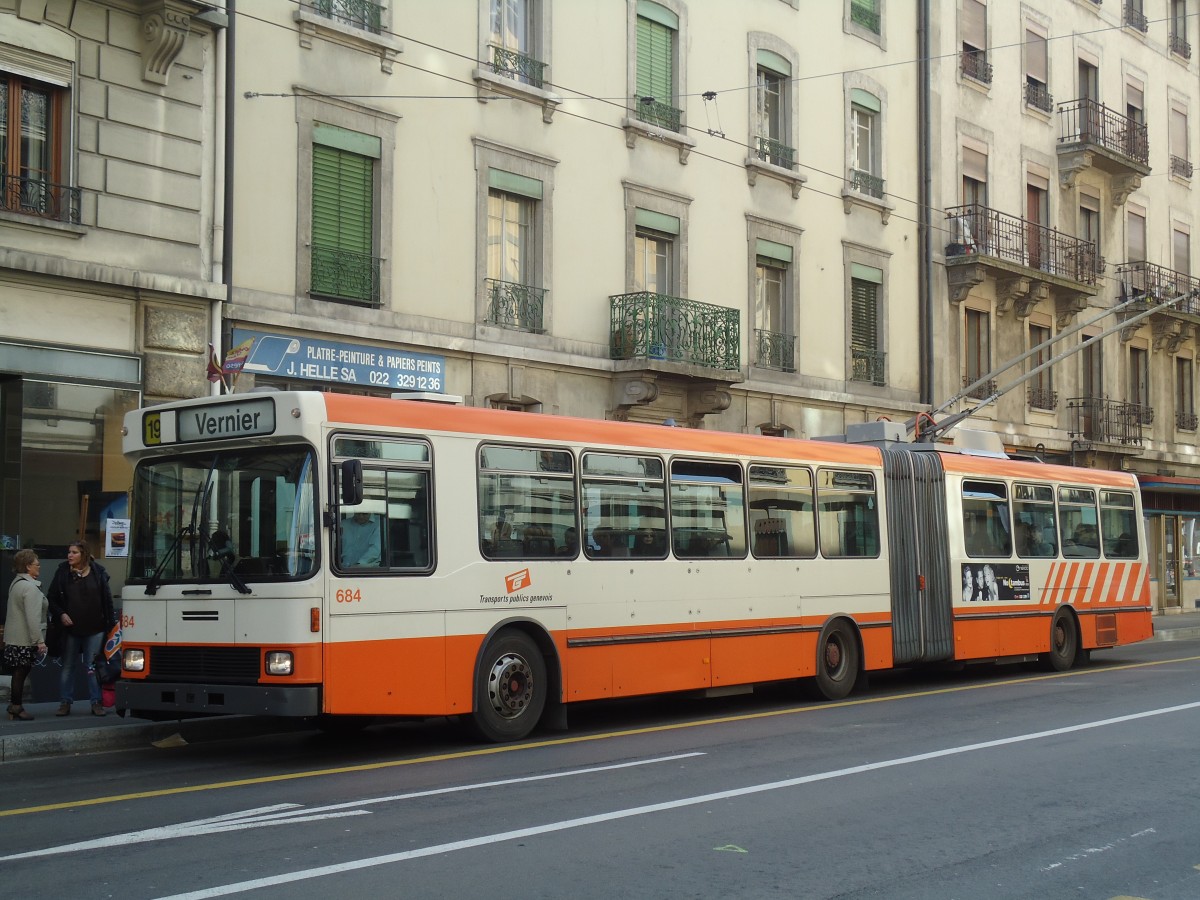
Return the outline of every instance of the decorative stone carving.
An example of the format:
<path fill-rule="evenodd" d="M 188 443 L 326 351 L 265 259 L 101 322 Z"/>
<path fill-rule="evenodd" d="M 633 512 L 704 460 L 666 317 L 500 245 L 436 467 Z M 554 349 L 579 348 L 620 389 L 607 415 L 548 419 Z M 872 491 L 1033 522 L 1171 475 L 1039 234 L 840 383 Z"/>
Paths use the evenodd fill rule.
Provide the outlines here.
<path fill-rule="evenodd" d="M 1143 177 L 1137 174 L 1114 175 L 1111 181 L 1112 201 L 1114 207 L 1119 207 L 1124 204 L 1129 195 L 1139 188 Z"/>
<path fill-rule="evenodd" d="M 1088 295 L 1074 292 L 1064 292 L 1055 297 L 1055 305 L 1056 323 L 1059 329 L 1067 328 L 1075 316 L 1086 309 L 1087 305 Z"/>
<path fill-rule="evenodd" d="M 690 390 L 688 396 L 689 417 L 698 419 L 703 416 L 712 413 L 720 412 L 728 409 L 731 403 L 731 397 L 730 392 L 713 388 Z"/>
<path fill-rule="evenodd" d="M 1075 151 L 1073 152 L 1060 152 L 1058 156 L 1058 171 L 1060 188 L 1069 189 L 1074 187 L 1078 173 L 1092 165 L 1093 154 L 1085 151 Z"/>
<path fill-rule="evenodd" d="M 1165 317 L 1157 317 L 1152 321 L 1153 347 L 1157 350 L 1164 350 L 1170 354 L 1175 354 L 1190 335 L 1191 329 L 1189 325 L 1181 320 Z"/>
<path fill-rule="evenodd" d="M 957 303 L 962 302 L 969 294 L 973 287 L 983 282 L 985 278 L 985 268 L 980 264 L 961 265 L 947 266 L 947 279 L 951 301 Z"/>
<path fill-rule="evenodd" d="M 191 7 L 174 0 L 160 0 L 141 16 L 143 73 L 144 80 L 161 85 L 167 85 L 171 67 L 183 49 L 190 27 Z"/>

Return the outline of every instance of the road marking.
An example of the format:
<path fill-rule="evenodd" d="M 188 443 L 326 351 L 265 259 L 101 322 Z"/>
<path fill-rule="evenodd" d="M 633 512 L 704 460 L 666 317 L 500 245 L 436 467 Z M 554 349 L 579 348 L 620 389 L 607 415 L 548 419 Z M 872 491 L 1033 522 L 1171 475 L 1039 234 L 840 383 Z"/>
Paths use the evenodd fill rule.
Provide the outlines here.
<path fill-rule="evenodd" d="M 557 772 L 412 792 L 389 796 L 363 799 L 313 808 L 304 808 L 302 804 L 285 803 L 176 824 L 158 827 L 0 857 L 0 861 L 11 861 L 187 837 L 333 818 L 371 814 L 359 807 L 518 784 L 550 780 L 624 769 L 703 756 L 703 752 L 696 751 L 674 755 L 594 766 Z"/>
<path fill-rule="evenodd" d="M 401 862 L 630 818 L 726 800 L 926 761 L 1126 723 L 1143 719 L 1198 709 L 1198 702 L 1163 708 L 1043 731 L 965 745 L 772 782 L 731 789 L 571 819 L 406 851 L 344 862 L 213 887 L 162 898 L 160 900 L 203 900 Z"/>
<path fill-rule="evenodd" d="M 1048 872 L 1061 868 L 1069 863 L 1090 858 L 1117 848 L 1117 846 L 1125 842 L 1158 833 L 1154 828 L 1147 828 L 1125 837 L 1118 838 L 1102 846 L 1085 848 L 1060 860 L 1041 867 L 1041 871 Z"/>
<path fill-rule="evenodd" d="M 413 765 L 478 757 L 513 752 L 673 731 L 678 730 L 808 713 L 986 689 L 993 689 L 1057 679 L 1081 677 L 1177 663 L 1200 661 L 1200 655 L 1069 671 L 1002 681 L 991 681 L 878 697 L 860 697 L 848 700 L 704 719 L 616 731 L 551 739 L 527 743 L 509 744 L 396 760 L 184 786 L 66 801 L 29 807 L 0 810 L 0 818 L 137 800 L 335 775 L 368 772 Z"/>

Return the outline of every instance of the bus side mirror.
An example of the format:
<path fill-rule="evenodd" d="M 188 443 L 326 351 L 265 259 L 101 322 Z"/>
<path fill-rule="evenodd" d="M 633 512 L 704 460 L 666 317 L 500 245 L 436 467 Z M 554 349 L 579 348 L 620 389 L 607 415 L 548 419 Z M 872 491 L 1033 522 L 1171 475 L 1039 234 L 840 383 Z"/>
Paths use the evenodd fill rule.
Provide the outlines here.
<path fill-rule="evenodd" d="M 348 459 L 343 462 L 341 468 L 341 505 L 354 506 L 361 504 L 364 498 L 363 477 L 363 470 L 361 461 L 356 459 Z"/>

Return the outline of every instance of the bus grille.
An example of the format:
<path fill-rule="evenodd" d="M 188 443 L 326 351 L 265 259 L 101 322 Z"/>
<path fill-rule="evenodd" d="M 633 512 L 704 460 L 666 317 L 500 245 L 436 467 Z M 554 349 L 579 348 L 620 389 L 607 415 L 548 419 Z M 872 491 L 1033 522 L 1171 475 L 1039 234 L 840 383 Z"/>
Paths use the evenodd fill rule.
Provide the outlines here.
<path fill-rule="evenodd" d="M 261 673 L 261 647 L 160 646 L 153 648 L 150 658 L 150 680 L 192 682 L 229 683 L 257 682 Z"/>

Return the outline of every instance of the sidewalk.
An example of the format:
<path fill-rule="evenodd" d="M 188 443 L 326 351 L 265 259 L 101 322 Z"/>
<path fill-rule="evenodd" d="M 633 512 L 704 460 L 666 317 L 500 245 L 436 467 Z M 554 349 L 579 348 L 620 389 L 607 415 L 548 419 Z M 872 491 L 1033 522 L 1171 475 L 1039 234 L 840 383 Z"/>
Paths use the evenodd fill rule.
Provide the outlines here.
<path fill-rule="evenodd" d="M 75 702 L 70 716 L 56 717 L 57 702 L 28 704 L 26 708 L 36 719 L 27 722 L 0 720 L 0 763 L 41 757 L 90 753 L 151 746 L 160 743 L 165 747 L 189 743 L 244 738 L 303 729 L 311 726 L 301 720 L 244 716 L 224 716 L 165 722 L 155 722 L 117 715 L 111 709 L 105 717 L 94 717 L 87 702 Z M 1154 616 L 1155 640 L 1163 641 L 1200 638 L 1200 611 Z"/>

